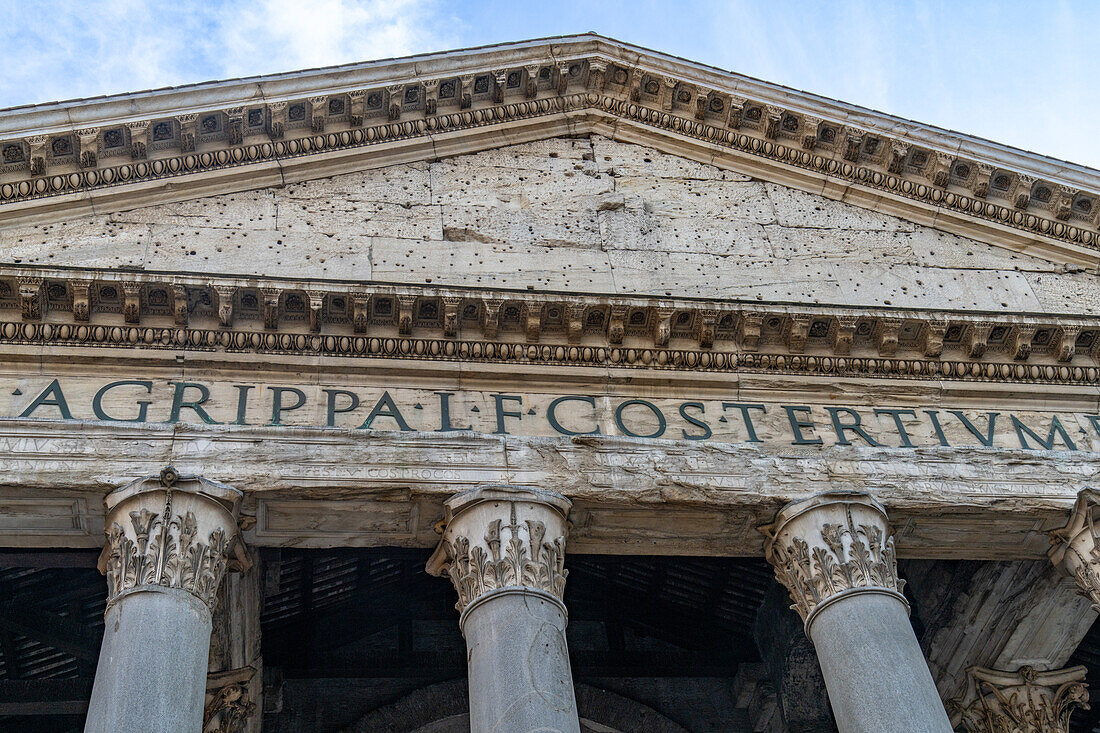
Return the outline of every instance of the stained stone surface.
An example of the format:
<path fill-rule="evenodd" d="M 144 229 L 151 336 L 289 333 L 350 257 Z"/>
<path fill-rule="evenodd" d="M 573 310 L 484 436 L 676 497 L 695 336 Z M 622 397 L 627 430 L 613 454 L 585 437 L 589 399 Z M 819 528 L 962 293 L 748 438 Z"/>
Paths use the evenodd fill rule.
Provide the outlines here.
<path fill-rule="evenodd" d="M 145 733 L 197 733 L 202 725 L 211 625 L 210 611 L 191 593 L 176 589 L 135 592 L 122 598 L 108 609 L 105 619 L 105 629 L 85 733 L 118 733 L 122 731 L 141 731 Z"/>
<path fill-rule="evenodd" d="M 3 263 L 134 268 L 157 271 L 305 277 L 584 292 L 737 298 L 834 304 L 979 309 L 1000 312 L 1091 313 L 1100 299 L 1096 275 L 945 233 L 929 227 L 635 145 L 594 136 L 586 139 L 551 139 L 434 161 L 405 164 L 269 189 L 164 204 L 115 214 L 0 230 Z"/>
<path fill-rule="evenodd" d="M 470 733 L 495 733 L 499 731 L 514 733 L 579 733 L 580 729 L 565 634 L 566 616 L 561 606 L 537 594 L 512 592 L 491 597 L 471 608 L 464 621 L 463 631 L 467 640 L 470 688 L 477 692 L 470 697 Z"/>
<path fill-rule="evenodd" d="M 839 733 L 879 733 L 883 731 L 905 731 L 909 733 L 950 733 L 952 728 L 902 603 L 896 598 L 882 594 L 863 593 L 839 600 L 819 610 L 808 632 L 815 646 Z"/>

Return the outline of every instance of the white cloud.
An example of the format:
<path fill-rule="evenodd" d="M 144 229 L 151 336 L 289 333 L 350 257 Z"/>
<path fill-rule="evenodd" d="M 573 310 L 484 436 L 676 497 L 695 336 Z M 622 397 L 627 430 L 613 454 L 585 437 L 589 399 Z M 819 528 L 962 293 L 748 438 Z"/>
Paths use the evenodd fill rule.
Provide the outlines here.
<path fill-rule="evenodd" d="M 0 30 L 0 48 L 4 48 L 4 70 L 0 77 L 0 107 L 132 91 L 202 81 L 279 72 L 440 50 L 457 44 L 458 22 L 441 14 L 435 0 L 314 0 L 308 3 L 291 0 L 270 0 L 222 4 L 192 0 L 169 4 L 143 0 L 88 0 L 84 2 L 0 0 L 0 15 L 6 19 Z"/>
<path fill-rule="evenodd" d="M 228 74 L 234 76 L 262 73 L 275 67 L 284 70 L 311 68 L 444 49 L 448 43 L 445 30 L 435 14 L 435 4 L 424 0 L 313 0 L 308 6 L 294 0 L 264 0 L 237 13 L 233 23 L 222 26 L 220 47 L 225 55 L 223 67 Z"/>

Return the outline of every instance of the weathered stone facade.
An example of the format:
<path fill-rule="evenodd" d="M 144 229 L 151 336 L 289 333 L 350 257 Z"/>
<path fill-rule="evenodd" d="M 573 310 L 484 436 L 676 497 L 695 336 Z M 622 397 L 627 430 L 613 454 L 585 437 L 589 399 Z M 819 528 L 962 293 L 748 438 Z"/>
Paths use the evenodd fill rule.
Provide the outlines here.
<path fill-rule="evenodd" d="M 428 568 L 454 582 L 468 655 L 470 704 L 413 714 L 428 695 L 396 684 L 346 730 L 731 730 L 686 709 L 650 705 L 679 682 L 574 684 L 567 638 L 569 554 L 767 557 L 805 623 L 807 642 L 787 619 L 757 623 L 754 648 L 731 681 L 708 681 L 731 695 L 710 717 L 749 730 L 791 731 L 803 719 L 844 731 L 984 729 L 1015 709 L 1003 689 L 1026 690 L 1027 720 L 1066 722 L 1087 694 L 1070 660 L 1096 615 L 1074 586 L 1096 603 L 1092 491 L 1100 448 L 1100 233 L 1097 229 L 1099 173 L 587 36 L 0 113 L 0 544 L 10 547 L 103 547 L 111 614 L 138 622 L 106 633 L 87 730 L 111 730 L 146 717 L 202 720 L 203 731 L 255 730 L 308 683 L 273 684 L 258 643 L 260 607 L 282 571 L 252 567 L 259 553 L 288 548 L 439 547 Z M 163 679 L 125 672 L 157 619 L 175 619 L 174 646 L 143 645 L 187 662 Z M 211 674 L 203 697 L 202 656 L 212 635 Z M 788 700 L 799 684 L 813 686 L 801 708 Z M 823 674 L 805 672 L 810 641 Z M 438 701 L 459 685 L 435 680 Z M 1071 686 L 1048 695 L 1037 679 Z"/>

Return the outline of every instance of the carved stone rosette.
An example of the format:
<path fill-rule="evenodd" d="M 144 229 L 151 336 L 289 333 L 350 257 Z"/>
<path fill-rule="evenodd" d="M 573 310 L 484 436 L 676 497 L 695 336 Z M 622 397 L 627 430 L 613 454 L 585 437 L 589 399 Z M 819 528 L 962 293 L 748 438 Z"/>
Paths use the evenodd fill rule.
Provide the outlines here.
<path fill-rule="evenodd" d="M 1078 495 L 1066 527 L 1050 533 L 1052 546 L 1048 554 L 1055 566 L 1064 568 L 1067 573 L 1076 580 L 1079 592 L 1092 602 L 1094 610 L 1100 612 L 1100 549 L 1098 545 L 1097 522 L 1100 511 L 1100 493 L 1092 489 L 1084 489 Z"/>
<path fill-rule="evenodd" d="M 1087 685 L 1083 682 L 1087 671 L 1084 665 L 1055 671 L 1041 672 L 1026 666 L 1015 673 L 977 667 L 967 669 L 967 690 L 963 698 L 950 702 L 952 726 L 969 733 L 1070 733 L 1070 716 L 1077 707 L 1089 709 Z"/>
<path fill-rule="evenodd" d="M 228 566 L 231 551 L 238 549 L 236 515 L 242 494 L 234 488 L 201 478 L 181 478 L 169 467 L 158 476 L 140 479 L 109 493 L 105 500 L 107 508 L 106 529 L 107 541 L 99 561 L 99 569 L 106 575 L 108 583 L 108 608 L 128 592 L 155 587 L 182 589 L 192 594 L 213 611 L 216 603 L 218 590 Z"/>
<path fill-rule="evenodd" d="M 485 486 L 454 496 L 445 502 L 442 537 L 426 568 L 431 575 L 450 577 L 458 593 L 457 608 L 464 619 L 471 605 L 492 593 L 513 590 L 532 590 L 552 597 L 561 604 L 567 575 L 564 565 L 568 513 L 572 502 L 555 492 L 506 486 Z"/>
<path fill-rule="evenodd" d="M 766 558 L 774 566 L 777 578 L 788 590 L 794 603 L 792 607 L 801 615 L 808 631 L 815 615 L 823 606 L 843 596 L 864 592 L 884 593 L 895 597 L 909 609 L 902 593 L 904 582 L 898 576 L 894 545 L 884 507 L 868 495 L 858 492 L 829 492 L 800 501 L 790 503 L 779 512 L 774 523 L 764 528 Z"/>

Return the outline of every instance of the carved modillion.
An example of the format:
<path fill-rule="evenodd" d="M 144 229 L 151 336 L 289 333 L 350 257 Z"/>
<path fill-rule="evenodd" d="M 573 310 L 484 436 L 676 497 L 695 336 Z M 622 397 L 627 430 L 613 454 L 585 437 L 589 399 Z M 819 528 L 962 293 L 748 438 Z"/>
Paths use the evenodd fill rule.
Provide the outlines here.
<path fill-rule="evenodd" d="M 234 314 L 234 298 L 235 288 L 224 286 L 215 286 L 214 291 L 217 296 L 218 316 L 221 327 L 226 328 L 232 326 Z"/>
<path fill-rule="evenodd" d="M 72 310 L 74 321 L 79 322 L 88 322 L 90 318 L 90 289 L 92 285 L 92 281 L 88 280 L 74 280 L 70 282 L 70 290 L 72 297 Z"/>
<path fill-rule="evenodd" d="M 18 277 L 17 282 L 21 308 L 21 312 L 23 320 L 41 320 L 43 313 L 43 279 L 32 277 Z"/>
<path fill-rule="evenodd" d="M 188 325 L 189 310 L 186 286 L 179 284 L 173 284 L 172 289 L 172 305 L 174 321 L 176 325 L 184 326 Z"/>

